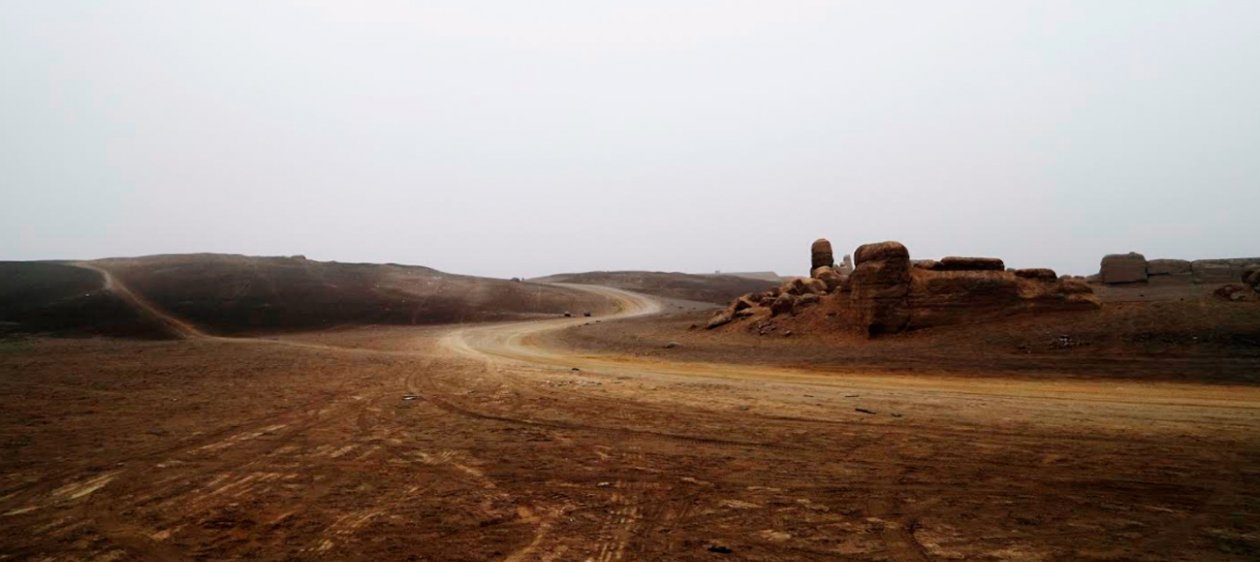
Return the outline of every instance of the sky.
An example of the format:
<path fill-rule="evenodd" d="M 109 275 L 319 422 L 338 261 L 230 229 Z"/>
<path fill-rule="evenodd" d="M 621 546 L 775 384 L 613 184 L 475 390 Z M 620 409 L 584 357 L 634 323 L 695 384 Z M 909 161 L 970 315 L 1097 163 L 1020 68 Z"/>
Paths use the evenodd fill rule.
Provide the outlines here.
<path fill-rule="evenodd" d="M 217 252 L 424 265 L 456 273 L 503 277 L 611 269 L 808 272 L 810 242 L 826 236 L 841 255 L 868 241 L 901 240 L 915 258 L 966 255 L 998 256 L 1014 267 L 1052 267 L 1063 273 L 1091 274 L 1105 253 L 1139 251 L 1151 258 L 1260 256 L 1260 1 L 1141 1 L 747 2 L 737 0 L 345 2 L 0 1 L 0 260 L 79 259 L 164 253 Z"/>

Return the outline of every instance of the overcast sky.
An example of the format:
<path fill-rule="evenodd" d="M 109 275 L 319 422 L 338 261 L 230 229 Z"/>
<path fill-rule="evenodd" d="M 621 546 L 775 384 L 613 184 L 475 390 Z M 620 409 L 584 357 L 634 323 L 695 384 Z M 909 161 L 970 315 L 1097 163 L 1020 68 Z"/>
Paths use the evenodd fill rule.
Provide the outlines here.
<path fill-rule="evenodd" d="M 867 241 L 901 240 L 915 257 L 998 255 L 1014 266 L 1049 266 L 1068 273 L 1092 273 L 1104 253 L 1138 250 L 1152 257 L 1224 257 L 1260 254 L 1260 1 L 747 2 L 731 1 L 178 2 L 0 1 L 0 259 L 80 258 L 203 251 L 419 264 L 459 273 L 506 276 L 603 269 L 807 271 L 811 240 L 828 236 L 842 254 Z"/>

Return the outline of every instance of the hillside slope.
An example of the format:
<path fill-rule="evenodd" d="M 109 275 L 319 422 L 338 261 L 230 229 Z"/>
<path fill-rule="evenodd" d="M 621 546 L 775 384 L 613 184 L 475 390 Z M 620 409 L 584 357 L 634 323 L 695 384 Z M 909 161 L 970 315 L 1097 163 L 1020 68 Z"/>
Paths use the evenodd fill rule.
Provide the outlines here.
<path fill-rule="evenodd" d="M 184 321 L 207 334 L 220 335 L 312 330 L 347 325 L 388 324 L 431 324 L 520 319 L 559 314 L 608 311 L 613 305 L 602 297 L 571 288 L 449 274 L 425 267 L 388 264 L 350 264 L 312 261 L 299 257 L 256 257 L 216 254 L 184 254 L 98 260 L 81 264 L 34 262 L 10 262 L 3 265 L 11 273 L 0 286 L 0 319 L 10 330 L 79 334 L 124 335 L 176 335 L 134 306 L 128 306 L 117 297 L 124 289 L 152 308 Z M 103 273 L 109 273 L 122 288 L 108 291 Z"/>
<path fill-rule="evenodd" d="M 99 335 L 123 337 L 162 338 L 172 336 L 161 324 L 151 320 L 114 293 L 105 289 L 100 273 L 65 263 L 51 262 L 0 262 L 0 334 L 7 332 L 35 332 L 71 335 Z"/>

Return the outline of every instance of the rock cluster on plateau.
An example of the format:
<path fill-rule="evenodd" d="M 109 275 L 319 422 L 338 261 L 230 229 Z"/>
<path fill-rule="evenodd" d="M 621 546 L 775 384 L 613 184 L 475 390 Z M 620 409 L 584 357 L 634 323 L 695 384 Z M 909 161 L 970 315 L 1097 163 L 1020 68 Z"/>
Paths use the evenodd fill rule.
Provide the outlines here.
<path fill-rule="evenodd" d="M 1200 260 L 1162 259 L 1147 260 L 1142 254 L 1131 252 L 1127 254 L 1110 254 L 1102 259 L 1097 279 L 1103 283 L 1111 285 L 1134 283 L 1141 283 L 1165 279 L 1175 280 L 1179 279 L 1199 283 L 1239 282 L 1250 270 L 1260 269 L 1260 258 L 1204 259 Z"/>
<path fill-rule="evenodd" d="M 821 238 L 811 246 L 811 277 L 793 279 L 769 291 L 741 296 L 710 320 L 708 328 L 746 321 L 763 326 L 784 314 L 829 329 L 849 329 L 873 336 L 927 327 L 990 320 L 1016 313 L 1097 309 L 1100 303 L 1084 280 L 1058 277 L 1052 270 L 1042 268 L 1007 270 L 1001 259 L 974 257 L 951 257 L 913 262 L 905 245 L 892 241 L 861 245 L 842 265 L 835 265 L 830 242 Z"/>

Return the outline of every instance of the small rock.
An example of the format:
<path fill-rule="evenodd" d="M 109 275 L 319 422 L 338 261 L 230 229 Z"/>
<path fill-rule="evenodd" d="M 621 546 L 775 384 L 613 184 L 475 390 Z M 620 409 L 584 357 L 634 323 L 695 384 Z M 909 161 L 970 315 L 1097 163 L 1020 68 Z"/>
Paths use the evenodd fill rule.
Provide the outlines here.
<path fill-rule="evenodd" d="M 733 552 L 729 547 L 718 545 L 713 545 L 708 547 L 707 551 L 714 553 L 725 554 L 729 554 Z"/>
<path fill-rule="evenodd" d="M 669 342 L 663 346 L 666 349 L 672 349 L 680 346 L 677 342 Z"/>

